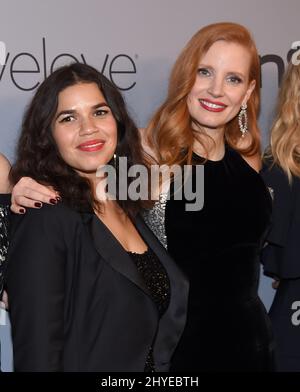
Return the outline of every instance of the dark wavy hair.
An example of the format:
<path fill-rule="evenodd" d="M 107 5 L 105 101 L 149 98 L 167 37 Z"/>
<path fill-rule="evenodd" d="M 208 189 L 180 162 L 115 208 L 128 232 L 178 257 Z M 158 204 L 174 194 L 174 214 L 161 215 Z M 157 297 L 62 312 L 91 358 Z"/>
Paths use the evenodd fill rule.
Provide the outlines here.
<path fill-rule="evenodd" d="M 85 211 L 94 208 L 101 211 L 101 203 L 95 197 L 90 181 L 80 175 L 62 159 L 52 135 L 52 123 L 57 110 L 59 93 L 68 87 L 81 83 L 96 83 L 103 95 L 112 112 L 117 124 L 117 145 L 116 152 L 117 156 L 127 156 L 128 168 L 134 164 L 143 164 L 148 167 L 147 159 L 142 150 L 139 132 L 133 121 L 128 114 L 124 100 L 117 88 L 103 75 L 93 67 L 80 63 L 73 63 L 56 70 L 40 85 L 26 111 L 23 120 L 21 133 L 17 147 L 17 158 L 10 174 L 10 179 L 14 185 L 22 177 L 27 176 L 32 178 L 40 183 L 53 186 L 60 194 L 64 203 L 78 210 Z M 118 200 L 118 192 L 117 199 L 119 204 L 128 215 L 133 216 L 141 209 L 149 207 L 149 201 L 137 200 Z M 117 174 L 117 190 L 119 176 Z M 128 187 L 132 180 L 128 179 Z"/>

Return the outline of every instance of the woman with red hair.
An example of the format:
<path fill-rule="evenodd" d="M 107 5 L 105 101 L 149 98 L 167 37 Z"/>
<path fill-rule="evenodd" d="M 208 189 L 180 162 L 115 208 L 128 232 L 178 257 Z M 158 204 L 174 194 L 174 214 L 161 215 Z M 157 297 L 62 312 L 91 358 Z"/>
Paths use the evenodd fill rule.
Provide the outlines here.
<path fill-rule="evenodd" d="M 175 353 L 172 370 L 217 371 L 273 371 L 272 333 L 267 313 L 258 295 L 258 286 L 260 266 L 258 257 L 270 217 L 271 209 L 271 198 L 258 172 L 260 168 L 260 133 L 257 122 L 260 86 L 260 63 L 255 44 L 247 29 L 235 23 L 217 23 L 203 28 L 194 35 L 180 54 L 172 70 L 167 98 L 155 114 L 147 129 L 147 142 L 160 164 L 173 165 L 193 164 L 192 178 L 195 183 L 199 179 L 195 168 L 199 165 L 204 165 L 204 207 L 197 211 L 186 211 L 186 200 L 177 200 L 171 187 L 168 196 L 160 195 L 160 200 L 148 215 L 147 221 L 160 237 L 173 258 L 190 279 L 190 288 L 188 318 L 184 334 Z"/>
<path fill-rule="evenodd" d="M 257 125 L 260 85 L 260 63 L 255 45 L 247 29 L 235 23 L 218 23 L 204 27 L 193 36 L 177 59 L 171 74 L 167 98 L 155 114 L 144 134 L 144 144 L 159 165 L 192 165 L 192 175 L 193 185 L 199 181 L 197 167 L 204 164 L 204 207 L 200 210 L 186 211 L 186 198 L 179 200 L 174 195 L 174 186 L 160 194 L 159 200 L 146 216 L 146 221 L 190 280 L 189 308 L 186 328 L 173 359 L 172 371 L 273 371 L 273 352 L 271 327 L 266 311 L 258 296 L 258 285 L 260 266 L 258 257 L 271 214 L 271 198 L 258 172 L 260 168 L 260 132 Z M 13 201 L 15 210 L 20 205 L 33 206 L 34 200 L 24 200 L 24 196 L 35 199 L 37 190 L 43 192 L 44 196 L 38 200 L 45 201 L 51 196 L 51 191 L 29 182 L 24 181 L 15 188 Z"/>

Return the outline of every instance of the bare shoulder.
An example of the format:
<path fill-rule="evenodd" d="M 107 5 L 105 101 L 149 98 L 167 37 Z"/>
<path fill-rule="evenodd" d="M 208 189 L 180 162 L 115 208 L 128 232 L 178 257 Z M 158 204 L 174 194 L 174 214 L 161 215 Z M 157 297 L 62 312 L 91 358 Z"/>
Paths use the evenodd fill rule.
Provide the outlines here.
<path fill-rule="evenodd" d="M 9 182 L 8 177 L 10 170 L 11 166 L 9 161 L 8 160 L 4 155 L 0 153 L 0 193 L 8 193 L 12 190 L 11 189 Z"/>

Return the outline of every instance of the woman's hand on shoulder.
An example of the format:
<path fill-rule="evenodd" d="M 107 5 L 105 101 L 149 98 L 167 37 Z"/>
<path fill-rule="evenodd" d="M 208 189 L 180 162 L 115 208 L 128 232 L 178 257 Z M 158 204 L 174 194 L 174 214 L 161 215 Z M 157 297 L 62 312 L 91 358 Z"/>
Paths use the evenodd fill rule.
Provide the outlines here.
<path fill-rule="evenodd" d="M 55 205 L 60 199 L 59 194 L 52 187 L 39 184 L 39 183 L 29 177 L 22 177 L 18 182 L 12 189 L 11 206 L 11 210 L 15 213 L 25 213 L 26 211 L 24 207 L 33 208 L 41 208 L 43 203 Z"/>

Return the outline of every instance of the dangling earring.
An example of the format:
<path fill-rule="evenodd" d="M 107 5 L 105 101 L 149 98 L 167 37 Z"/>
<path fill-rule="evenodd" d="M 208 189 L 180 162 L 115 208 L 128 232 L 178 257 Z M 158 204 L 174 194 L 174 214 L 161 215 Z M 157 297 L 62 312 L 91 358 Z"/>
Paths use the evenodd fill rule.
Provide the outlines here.
<path fill-rule="evenodd" d="M 248 131 L 248 126 L 247 109 L 247 104 L 245 103 L 246 104 L 242 104 L 241 109 L 238 116 L 238 121 L 241 134 L 242 132 L 242 136 L 243 138 Z"/>
<path fill-rule="evenodd" d="M 118 166 L 119 162 L 119 158 L 117 154 L 115 152 L 113 155 L 113 160 L 112 164 L 114 168 L 116 171 L 117 173 L 119 168 Z"/>

